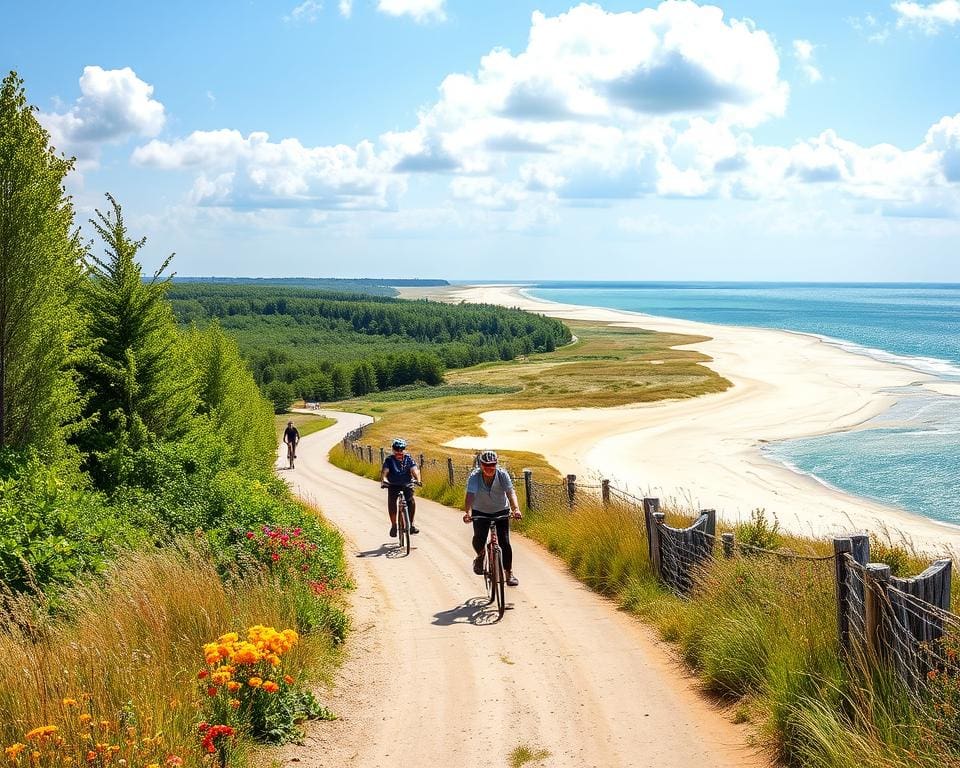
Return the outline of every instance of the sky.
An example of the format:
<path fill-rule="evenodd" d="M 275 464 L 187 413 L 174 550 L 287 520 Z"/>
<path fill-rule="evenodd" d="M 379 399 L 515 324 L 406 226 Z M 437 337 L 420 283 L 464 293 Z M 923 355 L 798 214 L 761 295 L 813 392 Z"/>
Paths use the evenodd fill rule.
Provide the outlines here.
<path fill-rule="evenodd" d="M 99 0 L 95 4 L 1 0 L 0 65 L 19 74 L 54 147 L 77 160 L 67 182 L 81 227 L 113 196 L 120 202 L 131 237 L 147 237 L 141 260 L 154 269 L 170 252 L 178 275 L 447 278 L 453 280 L 707 280 L 960 282 L 960 0 L 920 0 L 780 3 L 763 0 L 568 3 L 545 0 L 340 0 L 133 3 Z"/>

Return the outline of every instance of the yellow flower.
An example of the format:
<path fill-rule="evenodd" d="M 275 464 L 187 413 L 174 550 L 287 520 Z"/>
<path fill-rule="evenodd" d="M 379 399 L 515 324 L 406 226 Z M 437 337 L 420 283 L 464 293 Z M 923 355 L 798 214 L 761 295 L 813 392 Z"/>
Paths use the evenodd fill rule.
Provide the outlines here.
<path fill-rule="evenodd" d="M 25 744 L 18 742 L 5 749 L 5 754 L 10 761 L 16 760 L 21 752 L 26 748 Z"/>
<path fill-rule="evenodd" d="M 242 687 L 240 683 L 231 680 L 227 683 L 227 687 L 228 691 L 233 692 L 237 691 Z"/>
<path fill-rule="evenodd" d="M 86 724 L 90 722 L 92 718 L 90 714 L 86 713 L 81 713 L 78 718 L 81 724 Z"/>
<path fill-rule="evenodd" d="M 229 703 L 232 709 L 238 709 L 241 703 L 239 700 L 235 699 L 230 699 Z"/>
<path fill-rule="evenodd" d="M 262 679 L 258 677 L 251 677 L 248 681 L 248 685 L 253 688 L 259 688 L 262 684 Z"/>
<path fill-rule="evenodd" d="M 76 707 L 78 704 L 77 700 L 72 698 L 65 698 L 61 701 L 64 707 Z"/>

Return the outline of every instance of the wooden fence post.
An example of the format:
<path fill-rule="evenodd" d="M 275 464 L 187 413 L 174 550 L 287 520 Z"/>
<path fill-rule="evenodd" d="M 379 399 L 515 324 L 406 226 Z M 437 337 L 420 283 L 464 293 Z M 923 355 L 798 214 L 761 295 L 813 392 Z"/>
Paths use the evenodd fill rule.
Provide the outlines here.
<path fill-rule="evenodd" d="M 868 651 L 871 658 L 876 661 L 881 661 L 887 658 L 889 645 L 885 618 L 887 613 L 886 606 L 889 600 L 888 589 L 891 572 L 890 566 L 879 563 L 868 563 L 866 567 L 865 606 L 865 614 L 866 636 Z"/>
<path fill-rule="evenodd" d="M 603 479 L 601 483 L 602 504 L 607 505 L 610 503 L 610 481 L 607 479 Z"/>
<path fill-rule="evenodd" d="M 707 543 L 712 552 L 714 546 L 716 535 L 716 509 L 706 509 L 701 511 L 701 514 L 707 514 L 707 519 L 706 526 L 704 530 L 708 537 Z"/>
<path fill-rule="evenodd" d="M 665 518 L 665 514 L 660 512 L 656 512 L 652 514 L 651 537 L 651 561 L 655 575 L 659 580 L 663 581 L 660 539 L 660 526 Z"/>
<path fill-rule="evenodd" d="M 574 506 L 576 489 L 576 475 L 568 474 L 566 478 L 566 485 L 568 501 L 571 508 Z"/>
<path fill-rule="evenodd" d="M 452 457 L 447 457 L 447 467 L 448 485 L 453 486 L 455 481 L 454 470 L 454 466 Z"/>
<path fill-rule="evenodd" d="M 730 559 L 733 557 L 734 549 L 734 534 L 729 532 L 722 534 L 723 554 L 725 559 Z"/>
<path fill-rule="evenodd" d="M 870 542 L 869 535 L 865 533 L 854 533 L 849 536 L 852 543 L 851 555 L 855 561 L 862 565 L 866 566 L 870 560 Z"/>
<path fill-rule="evenodd" d="M 382 466 L 385 460 L 385 449 L 381 446 L 379 450 L 380 456 L 380 462 L 381 466 Z"/>
<path fill-rule="evenodd" d="M 528 469 L 524 469 L 523 472 L 524 479 L 525 499 L 526 508 L 528 511 L 534 509 L 533 491 L 532 470 Z"/>
<path fill-rule="evenodd" d="M 849 600 L 849 589 L 847 575 L 848 569 L 846 556 L 852 552 L 852 542 L 850 538 L 833 538 L 833 544 L 835 559 L 835 590 L 837 606 L 837 621 L 839 642 L 842 652 L 850 653 Z"/>
<path fill-rule="evenodd" d="M 646 529 L 648 544 L 648 554 L 652 563 L 653 555 L 653 540 L 652 536 L 653 522 L 653 514 L 659 511 L 659 499 L 645 497 L 642 501 L 644 513 L 644 521 Z"/>
<path fill-rule="evenodd" d="M 373 451 L 372 446 L 368 445 L 367 448 L 367 459 L 369 463 L 373 463 Z"/>
<path fill-rule="evenodd" d="M 421 454 L 419 454 L 419 463 L 418 465 L 421 471 L 422 472 L 424 465 L 424 456 L 421 452 Z"/>

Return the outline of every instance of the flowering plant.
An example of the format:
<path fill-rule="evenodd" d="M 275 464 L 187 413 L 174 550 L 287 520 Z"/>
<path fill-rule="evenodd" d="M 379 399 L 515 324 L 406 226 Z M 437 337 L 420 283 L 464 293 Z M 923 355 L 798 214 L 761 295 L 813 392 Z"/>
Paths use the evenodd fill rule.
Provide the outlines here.
<path fill-rule="evenodd" d="M 216 724 L 246 727 L 254 737 L 270 741 L 281 742 L 299 734 L 296 728 L 298 721 L 327 714 L 310 693 L 297 690 L 295 679 L 286 668 L 284 656 L 299 642 L 299 635 L 292 628 L 278 631 L 272 627 L 258 625 L 248 628 L 246 640 L 235 632 L 226 633 L 203 647 L 205 665 L 197 674 L 202 694 L 207 701 L 208 720 Z"/>

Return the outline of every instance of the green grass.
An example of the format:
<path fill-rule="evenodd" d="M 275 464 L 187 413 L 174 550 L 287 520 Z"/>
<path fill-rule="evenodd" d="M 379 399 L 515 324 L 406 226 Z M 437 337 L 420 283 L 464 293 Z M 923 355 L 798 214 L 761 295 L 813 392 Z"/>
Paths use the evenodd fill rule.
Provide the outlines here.
<path fill-rule="evenodd" d="M 282 440 L 283 432 L 289 421 L 293 421 L 300 434 L 301 438 L 322 430 L 337 422 L 333 419 L 317 415 L 299 413 L 277 414 L 274 419 L 274 423 L 278 441 Z"/>

